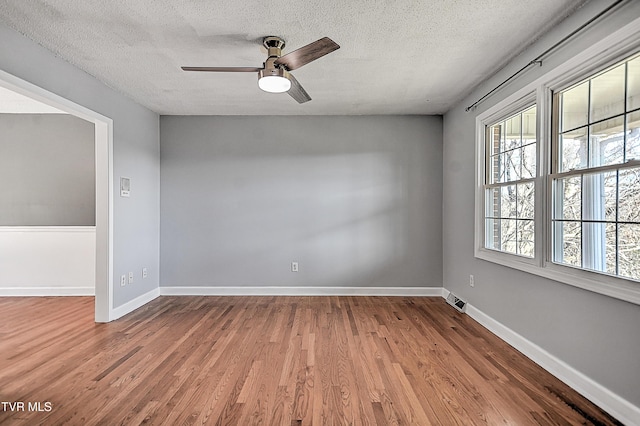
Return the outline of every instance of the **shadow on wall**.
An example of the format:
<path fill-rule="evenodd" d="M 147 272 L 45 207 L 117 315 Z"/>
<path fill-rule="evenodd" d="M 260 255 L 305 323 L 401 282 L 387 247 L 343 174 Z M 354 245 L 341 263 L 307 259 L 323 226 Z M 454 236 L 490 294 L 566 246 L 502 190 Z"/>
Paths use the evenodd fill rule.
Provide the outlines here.
<path fill-rule="evenodd" d="M 174 277 L 169 285 L 192 285 L 249 286 L 253 285 L 356 286 L 407 286 L 424 285 L 415 277 L 429 271 L 417 271 L 407 254 L 420 249 L 420 230 L 411 234 L 409 211 L 413 204 L 422 203 L 422 196 L 412 201 L 407 176 L 401 162 L 392 151 L 335 155 L 259 157 L 224 156 L 191 163 L 189 168 L 182 171 L 182 179 L 199 183 L 202 192 L 192 192 L 187 189 L 174 195 L 174 203 L 162 209 L 171 209 L 170 217 L 180 217 L 179 210 L 187 206 L 196 220 L 171 224 L 162 231 L 173 235 L 176 256 L 167 272 Z M 290 273 L 290 261 L 300 262 L 300 273 Z M 181 276 L 190 278 L 187 282 L 179 280 Z"/>

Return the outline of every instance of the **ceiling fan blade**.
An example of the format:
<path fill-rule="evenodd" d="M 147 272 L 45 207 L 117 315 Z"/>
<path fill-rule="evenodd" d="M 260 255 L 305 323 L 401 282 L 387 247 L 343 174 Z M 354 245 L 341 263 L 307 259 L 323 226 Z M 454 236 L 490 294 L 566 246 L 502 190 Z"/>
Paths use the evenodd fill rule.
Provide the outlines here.
<path fill-rule="evenodd" d="M 181 67 L 183 71 L 189 71 L 212 72 L 256 72 L 261 70 L 265 68 L 247 67 Z"/>
<path fill-rule="evenodd" d="M 299 103 L 303 103 L 307 102 L 311 100 L 311 98 L 304 88 L 300 84 L 297 80 L 293 75 L 289 74 L 289 78 L 291 82 L 291 87 L 287 93 L 294 99 Z"/>
<path fill-rule="evenodd" d="M 275 60 L 275 65 L 284 65 L 287 70 L 294 70 L 300 67 L 340 48 L 341 47 L 327 36 L 316 41 L 287 54 Z"/>

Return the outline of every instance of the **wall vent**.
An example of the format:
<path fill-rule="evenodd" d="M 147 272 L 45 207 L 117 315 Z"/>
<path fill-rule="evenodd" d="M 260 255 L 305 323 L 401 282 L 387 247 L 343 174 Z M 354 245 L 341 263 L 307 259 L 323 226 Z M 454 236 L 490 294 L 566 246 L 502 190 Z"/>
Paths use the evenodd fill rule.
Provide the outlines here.
<path fill-rule="evenodd" d="M 447 303 L 454 307 L 454 308 L 460 312 L 464 313 L 465 311 L 466 305 L 467 303 L 456 296 L 452 293 L 450 292 L 446 299 Z"/>

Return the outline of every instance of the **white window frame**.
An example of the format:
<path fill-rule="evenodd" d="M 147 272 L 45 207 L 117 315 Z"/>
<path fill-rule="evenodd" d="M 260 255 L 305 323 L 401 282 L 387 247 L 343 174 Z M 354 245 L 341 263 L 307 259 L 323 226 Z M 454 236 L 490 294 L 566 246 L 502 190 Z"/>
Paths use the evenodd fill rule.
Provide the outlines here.
<path fill-rule="evenodd" d="M 535 248 L 533 257 L 528 257 L 485 247 L 486 238 L 485 225 L 486 202 L 485 197 L 486 191 L 484 186 L 487 174 L 487 149 L 486 142 L 487 128 L 528 108 L 537 104 L 536 93 L 528 93 L 504 107 L 485 115 L 479 116 L 476 122 L 478 127 L 476 131 L 477 136 L 476 155 L 478 162 L 476 169 L 477 173 L 476 181 L 477 185 L 476 199 L 476 231 L 476 256 L 486 260 L 501 259 L 505 262 L 516 264 L 536 264 L 541 250 L 539 242 L 538 217 L 541 212 L 539 208 L 538 191 L 541 185 L 539 161 L 540 137 L 538 132 L 540 128 L 539 123 L 540 111 L 536 109 L 536 133 L 537 137 L 536 148 L 536 176 L 533 180 L 535 187 L 535 200 L 534 227 Z M 483 164 L 479 164 L 481 160 Z"/>
<path fill-rule="evenodd" d="M 476 258 L 513 268 L 570 285 L 640 305 L 640 282 L 634 281 L 568 266 L 556 264 L 551 261 L 551 163 L 551 136 L 552 92 L 562 89 L 618 62 L 640 50 L 640 17 L 614 33 L 596 43 L 481 113 L 476 118 L 476 134 L 475 153 L 476 163 L 475 186 L 475 215 L 474 254 Z M 535 180 L 535 256 L 530 258 L 485 248 L 485 203 L 484 186 L 486 173 L 485 140 L 487 127 L 532 104 L 534 99 L 537 107 L 537 176 Z"/>

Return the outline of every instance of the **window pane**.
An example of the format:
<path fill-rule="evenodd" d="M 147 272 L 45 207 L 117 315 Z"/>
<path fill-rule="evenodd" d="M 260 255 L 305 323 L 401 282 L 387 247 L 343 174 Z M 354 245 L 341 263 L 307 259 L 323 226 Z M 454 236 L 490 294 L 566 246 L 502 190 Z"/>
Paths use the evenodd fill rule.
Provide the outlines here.
<path fill-rule="evenodd" d="M 605 165 L 622 163 L 624 159 L 624 119 L 623 116 L 604 121 L 591 126 L 590 127 L 591 142 L 589 167 L 595 167 Z"/>
<path fill-rule="evenodd" d="M 552 209 L 551 220 L 562 219 L 563 213 L 563 199 L 562 195 L 564 191 L 564 179 L 554 179 L 551 184 Z"/>
<path fill-rule="evenodd" d="M 486 196 L 485 217 L 499 217 L 500 213 L 500 188 L 491 188 L 486 191 Z"/>
<path fill-rule="evenodd" d="M 492 184 L 493 183 L 501 182 L 503 178 L 503 172 L 502 165 L 501 161 L 502 159 L 501 155 L 497 155 L 489 157 L 489 170 L 488 183 Z"/>
<path fill-rule="evenodd" d="M 617 184 L 617 173 L 616 171 L 602 173 L 604 174 L 604 186 L 605 208 L 605 215 L 604 220 L 613 222 L 617 220 L 617 200 L 616 196 Z"/>
<path fill-rule="evenodd" d="M 583 242 L 582 246 L 583 260 L 583 267 L 591 270 L 604 272 L 606 269 L 606 253 L 607 245 L 606 224 L 603 222 L 585 222 L 583 225 Z M 614 241 L 614 248 L 615 246 L 615 239 Z"/>
<path fill-rule="evenodd" d="M 529 183 L 521 184 L 517 185 L 517 218 L 534 219 L 534 182 L 527 182 Z"/>
<path fill-rule="evenodd" d="M 501 182 L 509 182 L 518 180 L 522 179 L 520 174 L 521 170 L 521 153 L 522 149 L 518 147 L 518 149 L 507 151 L 501 154 L 500 155 L 500 165 L 501 173 L 499 177 Z"/>
<path fill-rule="evenodd" d="M 490 218 L 485 220 L 485 247 L 495 249 L 500 249 L 500 228 L 499 230 L 500 223 L 500 219 L 492 219 Z"/>
<path fill-rule="evenodd" d="M 505 121 L 505 127 L 505 150 L 507 150 L 519 147 L 521 144 L 521 115 L 519 114 Z"/>
<path fill-rule="evenodd" d="M 506 162 L 506 158 L 504 154 L 501 154 L 497 156 L 497 162 L 498 164 L 497 169 L 495 174 L 496 182 L 506 182 L 507 180 L 505 172 L 507 166 Z"/>
<path fill-rule="evenodd" d="M 582 215 L 581 208 L 581 176 L 573 176 L 568 178 L 556 179 L 554 187 L 554 219 L 569 219 L 580 220 Z"/>
<path fill-rule="evenodd" d="M 559 148 L 558 150 L 560 157 L 559 163 L 560 167 L 560 172 L 571 170 L 584 168 L 587 167 L 587 128 L 585 127 L 573 131 L 562 134 L 559 139 Z"/>
<path fill-rule="evenodd" d="M 617 274 L 616 267 L 616 241 L 617 237 L 616 232 L 616 223 L 606 223 L 606 272 L 613 275 Z"/>
<path fill-rule="evenodd" d="M 633 60 L 628 62 L 627 67 L 627 110 L 631 110 L 635 109 L 640 108 L 640 55 Z"/>
<path fill-rule="evenodd" d="M 500 201 L 501 205 L 501 213 L 500 217 L 507 218 L 516 218 L 516 185 L 509 185 L 501 188 L 501 197 Z"/>
<path fill-rule="evenodd" d="M 640 112 L 636 112 L 627 115 L 627 127 L 626 150 L 626 160 L 640 160 Z"/>
<path fill-rule="evenodd" d="M 584 126 L 588 124 L 588 112 L 589 82 L 587 81 L 572 88 L 566 91 L 561 94 L 561 103 L 562 113 L 561 130 L 562 132 L 579 127 Z"/>
<path fill-rule="evenodd" d="M 536 105 L 527 110 L 522 113 L 522 143 L 523 145 L 537 142 L 536 141 Z"/>
<path fill-rule="evenodd" d="M 499 126 L 499 135 L 496 131 L 496 136 L 499 136 L 499 141 L 498 142 L 497 146 L 498 152 L 504 152 L 505 150 L 505 129 L 504 122 L 500 123 L 499 122 L 498 128 Z"/>
<path fill-rule="evenodd" d="M 563 223 L 560 221 L 551 220 L 551 231 L 552 235 L 551 256 L 552 262 L 558 263 L 562 263 L 562 250 L 561 245 L 562 231 L 562 227 Z"/>
<path fill-rule="evenodd" d="M 501 219 L 501 239 L 500 250 L 512 253 L 516 253 L 516 219 Z"/>
<path fill-rule="evenodd" d="M 594 122 L 600 120 L 624 113 L 625 103 L 625 65 L 623 64 L 599 75 L 591 80 L 591 95 L 590 122 Z"/>
<path fill-rule="evenodd" d="M 561 222 L 561 235 L 556 235 L 560 242 L 561 246 L 561 257 L 558 261 L 565 264 L 576 266 L 581 266 L 581 222 Z"/>
<path fill-rule="evenodd" d="M 637 280 L 640 280 L 640 225 L 634 224 L 618 224 L 619 240 L 618 256 L 619 266 L 619 275 Z"/>
<path fill-rule="evenodd" d="M 530 257 L 534 256 L 534 220 L 517 220 L 518 234 L 518 254 Z"/>
<path fill-rule="evenodd" d="M 489 128 L 489 133 L 488 148 L 491 156 L 497 154 L 501 151 L 502 129 L 503 126 L 500 123 L 495 125 Z"/>
<path fill-rule="evenodd" d="M 598 173 L 588 174 L 583 175 L 582 184 L 583 203 L 582 210 L 582 217 L 584 220 L 611 221 L 616 221 L 616 193 L 617 181 L 616 179 L 617 173 L 614 171 Z"/>
<path fill-rule="evenodd" d="M 618 220 L 622 222 L 640 222 L 640 169 L 636 168 L 624 169 L 619 171 L 618 191 L 619 203 L 619 216 Z"/>
<path fill-rule="evenodd" d="M 532 178 L 537 176 L 536 163 L 536 144 L 530 144 L 522 147 L 522 171 L 521 175 L 522 179 Z"/>

